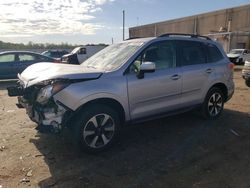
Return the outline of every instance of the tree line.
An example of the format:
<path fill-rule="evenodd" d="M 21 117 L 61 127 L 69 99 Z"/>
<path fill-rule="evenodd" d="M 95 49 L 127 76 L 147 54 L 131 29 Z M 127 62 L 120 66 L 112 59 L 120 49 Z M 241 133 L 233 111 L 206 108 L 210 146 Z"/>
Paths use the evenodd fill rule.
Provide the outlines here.
<path fill-rule="evenodd" d="M 19 43 L 13 43 L 0 41 L 0 49 L 8 49 L 17 50 L 34 49 L 72 49 L 81 45 L 74 45 L 66 43 L 57 44 L 49 43 L 38 43 L 28 42 L 27 44 Z M 99 43 L 101 44 L 88 44 L 84 46 L 96 46 L 94 45 L 103 46 L 108 46 L 105 44 Z"/>

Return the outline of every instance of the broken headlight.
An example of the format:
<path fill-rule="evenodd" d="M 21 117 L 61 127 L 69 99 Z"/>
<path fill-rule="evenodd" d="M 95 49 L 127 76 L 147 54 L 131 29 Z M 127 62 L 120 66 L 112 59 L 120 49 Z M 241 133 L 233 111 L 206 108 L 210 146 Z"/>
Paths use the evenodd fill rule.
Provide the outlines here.
<path fill-rule="evenodd" d="M 68 83 L 56 82 L 49 85 L 48 85 L 40 89 L 40 91 L 39 91 L 37 96 L 36 101 L 41 104 L 46 104 L 51 97 L 57 93 L 62 90 L 70 84 Z"/>

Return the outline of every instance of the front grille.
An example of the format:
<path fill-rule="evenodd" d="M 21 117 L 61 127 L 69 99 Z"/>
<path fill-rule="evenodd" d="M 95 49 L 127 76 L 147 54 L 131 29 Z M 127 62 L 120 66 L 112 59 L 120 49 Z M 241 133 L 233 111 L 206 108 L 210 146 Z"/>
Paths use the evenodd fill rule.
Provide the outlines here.
<path fill-rule="evenodd" d="M 237 58 L 229 58 L 231 62 L 234 62 L 232 63 L 236 62 Z"/>

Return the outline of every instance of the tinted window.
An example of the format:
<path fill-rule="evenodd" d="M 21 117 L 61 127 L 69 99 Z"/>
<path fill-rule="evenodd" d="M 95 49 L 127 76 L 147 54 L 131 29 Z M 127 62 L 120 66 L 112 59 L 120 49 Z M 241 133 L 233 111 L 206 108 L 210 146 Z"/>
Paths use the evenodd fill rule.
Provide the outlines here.
<path fill-rule="evenodd" d="M 141 63 L 144 62 L 151 62 L 155 63 L 156 67 L 157 70 L 161 69 L 172 68 L 176 66 L 176 57 L 174 43 L 171 41 L 166 41 L 164 42 L 160 42 L 150 45 L 135 61 L 132 67 L 131 67 L 133 71 L 137 72 Z"/>
<path fill-rule="evenodd" d="M 19 54 L 19 61 L 30 61 L 35 60 L 35 57 L 31 55 L 27 54 Z"/>
<path fill-rule="evenodd" d="M 51 52 L 50 57 L 57 58 L 63 57 L 62 56 L 66 53 L 63 52 Z"/>
<path fill-rule="evenodd" d="M 4 55 L 1 55 L 0 58 L 0 62 L 13 62 L 15 59 L 15 55 L 13 54 L 8 54 Z"/>
<path fill-rule="evenodd" d="M 80 54 L 86 54 L 86 48 L 80 48 L 79 52 L 77 53 Z"/>
<path fill-rule="evenodd" d="M 53 55 L 50 53 L 52 52 L 44 52 L 46 53 L 42 53 L 42 55 L 49 56 Z"/>
<path fill-rule="evenodd" d="M 186 65 L 190 65 L 201 64 L 206 63 L 206 58 L 204 53 L 204 49 L 201 43 L 200 42 L 190 41 L 178 41 L 179 54 L 180 56 L 181 65 L 186 66 Z"/>
<path fill-rule="evenodd" d="M 223 56 L 219 50 L 215 45 L 209 44 L 207 46 L 207 59 L 209 63 L 215 62 L 219 61 L 223 59 Z"/>

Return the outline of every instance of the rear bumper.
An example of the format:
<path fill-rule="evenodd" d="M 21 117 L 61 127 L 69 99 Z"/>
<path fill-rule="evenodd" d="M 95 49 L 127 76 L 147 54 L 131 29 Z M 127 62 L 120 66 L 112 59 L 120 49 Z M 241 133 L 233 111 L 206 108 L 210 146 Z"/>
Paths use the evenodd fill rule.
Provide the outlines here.
<path fill-rule="evenodd" d="M 232 97 L 234 93 L 234 89 L 233 91 L 229 93 L 227 97 L 226 102 L 230 100 Z"/>

